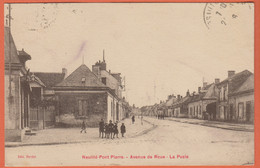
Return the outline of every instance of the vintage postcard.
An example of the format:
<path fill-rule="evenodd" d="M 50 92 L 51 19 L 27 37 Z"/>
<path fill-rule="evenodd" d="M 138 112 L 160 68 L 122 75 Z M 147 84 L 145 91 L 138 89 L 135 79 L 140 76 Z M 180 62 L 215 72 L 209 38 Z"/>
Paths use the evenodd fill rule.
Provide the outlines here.
<path fill-rule="evenodd" d="M 5 3 L 3 24 L 4 34 L 4 115 L 5 167 L 56 166 L 224 166 L 255 165 L 255 124 L 260 121 L 255 121 L 255 49 L 254 44 L 255 4 L 250 2 L 236 3 L 211 3 L 81 3 Z"/>

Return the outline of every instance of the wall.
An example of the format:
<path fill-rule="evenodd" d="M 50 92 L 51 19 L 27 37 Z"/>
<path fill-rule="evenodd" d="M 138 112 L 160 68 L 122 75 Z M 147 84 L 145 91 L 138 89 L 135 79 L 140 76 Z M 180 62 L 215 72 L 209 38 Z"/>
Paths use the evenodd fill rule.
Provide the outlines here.
<path fill-rule="evenodd" d="M 188 104 L 188 112 L 189 110 L 188 117 L 191 118 L 197 118 L 202 119 L 203 117 L 203 105 L 202 101 L 198 101 L 196 102 L 192 102 Z M 190 108 L 192 108 L 192 113 L 190 113 Z M 195 113 L 194 111 L 195 108 Z"/>
<path fill-rule="evenodd" d="M 118 79 L 116 79 L 108 72 L 104 70 L 102 70 L 101 73 L 101 77 L 106 77 L 106 85 L 112 89 L 116 89 L 115 90 L 116 95 L 120 98 L 122 97 L 121 92 L 119 88 L 119 84 L 117 80 Z"/>
<path fill-rule="evenodd" d="M 76 126 L 80 126 L 83 120 L 85 120 L 88 127 L 97 127 L 99 122 L 102 118 L 106 121 L 107 117 L 108 108 L 107 101 L 108 101 L 106 92 L 94 92 L 96 93 L 90 92 L 56 92 L 56 93 L 58 97 L 58 105 L 57 114 L 58 118 L 56 119 L 58 123 L 59 126 L 68 127 Z M 81 115 L 80 117 L 79 112 L 79 100 L 84 101 L 82 100 L 86 101 L 86 110 L 87 114 L 85 116 Z"/>
<path fill-rule="evenodd" d="M 250 120 L 250 122 L 253 122 L 254 120 L 254 93 L 250 93 L 252 94 L 249 94 L 237 96 L 234 98 L 236 99 L 235 102 L 236 103 L 234 109 L 235 107 L 235 115 L 237 120 L 240 121 L 244 121 L 245 123 L 246 119 L 246 103 L 249 102 L 250 102 L 251 106 L 250 117 L 251 115 Z M 242 103 L 244 107 L 244 111 L 242 116 L 239 116 L 238 114 L 238 110 L 239 106 L 237 105 L 240 103 Z"/>
<path fill-rule="evenodd" d="M 12 76 L 11 89 L 12 97 L 10 100 L 9 95 L 9 75 L 6 75 L 5 73 L 5 129 L 20 129 L 20 122 L 21 104 L 20 85 L 20 77 L 18 73 L 19 72 L 12 72 L 14 73 Z M 9 110 L 10 108 L 10 112 Z"/>
<path fill-rule="evenodd" d="M 20 80 L 20 76 L 19 71 L 12 70 L 12 74 L 11 77 L 12 78 L 11 87 L 12 98 L 10 100 L 9 95 L 9 73 L 7 69 L 5 72 L 5 141 L 21 141 L 22 137 L 21 126 L 21 107 Z"/>

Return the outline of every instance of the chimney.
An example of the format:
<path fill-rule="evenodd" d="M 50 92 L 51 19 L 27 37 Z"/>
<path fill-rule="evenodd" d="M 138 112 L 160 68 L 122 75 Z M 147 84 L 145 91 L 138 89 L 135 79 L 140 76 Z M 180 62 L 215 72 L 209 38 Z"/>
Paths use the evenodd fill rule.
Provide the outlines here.
<path fill-rule="evenodd" d="M 180 95 L 177 95 L 177 98 L 180 99 Z"/>
<path fill-rule="evenodd" d="M 190 94 L 189 89 L 186 93 L 186 96 L 190 96 Z"/>
<path fill-rule="evenodd" d="M 62 73 L 64 74 L 64 78 L 68 77 L 67 76 L 67 69 L 66 68 L 62 68 Z"/>
<path fill-rule="evenodd" d="M 200 93 L 201 89 L 201 87 L 198 87 L 198 93 Z"/>
<path fill-rule="evenodd" d="M 220 80 L 219 78 L 215 78 L 215 84 L 217 84 L 221 81 Z"/>
<path fill-rule="evenodd" d="M 204 89 L 207 85 L 207 82 L 203 82 L 203 87 Z"/>
<path fill-rule="evenodd" d="M 235 75 L 235 71 L 234 70 L 230 70 L 229 72 L 228 70 L 228 78 L 233 77 L 231 76 Z"/>
<path fill-rule="evenodd" d="M 92 72 L 96 75 L 97 75 L 99 79 L 100 77 L 100 66 L 96 65 L 92 65 Z"/>
<path fill-rule="evenodd" d="M 168 100 L 172 98 L 172 95 L 168 95 Z"/>

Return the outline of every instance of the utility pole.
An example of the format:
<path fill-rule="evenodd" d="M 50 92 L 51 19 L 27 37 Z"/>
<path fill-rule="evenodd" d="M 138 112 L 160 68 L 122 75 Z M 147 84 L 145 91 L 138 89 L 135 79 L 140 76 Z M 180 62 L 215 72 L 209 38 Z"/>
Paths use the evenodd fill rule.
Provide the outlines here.
<path fill-rule="evenodd" d="M 11 50 L 12 48 L 11 43 L 12 45 L 11 40 L 11 5 L 9 2 L 8 7 L 9 13 L 8 17 L 9 21 L 9 98 L 11 99 L 12 94 L 11 91 L 12 93 L 11 88 Z M 9 104 L 9 108 L 11 109 L 10 106 Z M 9 101 L 10 103 L 10 100 Z"/>

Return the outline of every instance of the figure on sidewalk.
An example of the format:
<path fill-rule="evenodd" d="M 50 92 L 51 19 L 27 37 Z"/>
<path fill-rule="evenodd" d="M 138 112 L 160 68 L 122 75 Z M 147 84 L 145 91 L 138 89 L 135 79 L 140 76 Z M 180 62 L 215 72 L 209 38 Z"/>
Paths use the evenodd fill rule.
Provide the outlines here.
<path fill-rule="evenodd" d="M 105 138 L 107 138 L 108 140 L 109 136 L 109 128 L 108 123 L 105 123 L 105 127 L 104 125 L 105 129 Z"/>
<path fill-rule="evenodd" d="M 133 114 L 132 119 L 132 124 L 134 124 L 135 120 L 135 116 Z"/>
<path fill-rule="evenodd" d="M 126 132 L 126 128 L 124 124 L 123 122 L 120 128 L 122 136 L 123 138 L 124 136 L 124 135 Z"/>
<path fill-rule="evenodd" d="M 86 134 L 86 125 L 84 120 L 82 123 L 80 134 L 81 133 L 84 131 Z"/>
<path fill-rule="evenodd" d="M 113 139 L 113 131 L 114 123 L 113 125 L 112 120 L 110 120 L 108 126 L 108 135 L 109 133 L 108 138 L 111 136 L 111 139 Z"/>
<path fill-rule="evenodd" d="M 115 134 L 117 138 L 119 138 L 118 135 L 119 131 L 118 130 L 118 126 L 116 122 L 114 125 L 113 134 L 114 132 L 113 138 L 115 138 Z"/>
<path fill-rule="evenodd" d="M 102 118 L 99 124 L 99 137 L 102 137 L 103 139 L 104 133 L 104 122 Z"/>

